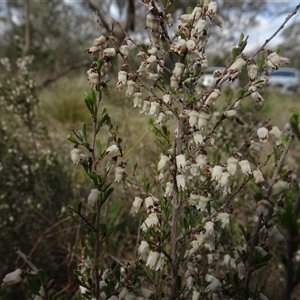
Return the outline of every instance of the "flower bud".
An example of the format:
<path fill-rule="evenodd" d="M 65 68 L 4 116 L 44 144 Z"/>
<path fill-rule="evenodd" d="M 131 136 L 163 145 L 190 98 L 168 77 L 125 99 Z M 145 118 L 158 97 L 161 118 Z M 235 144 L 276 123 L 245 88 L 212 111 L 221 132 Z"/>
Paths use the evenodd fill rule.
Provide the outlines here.
<path fill-rule="evenodd" d="M 71 151 L 71 159 L 75 165 L 79 165 L 80 163 L 80 158 L 81 150 L 77 148 L 73 148 Z"/>
<path fill-rule="evenodd" d="M 256 77 L 258 72 L 258 68 L 257 65 L 254 60 L 250 60 L 247 65 L 247 68 L 248 76 L 250 80 L 250 81 L 254 81 Z"/>
<path fill-rule="evenodd" d="M 173 24 L 173 19 L 171 14 L 169 13 L 167 13 L 165 17 L 166 23 L 169 25 L 167 26 L 172 26 Z"/>
<path fill-rule="evenodd" d="M 261 217 L 266 218 L 269 214 L 272 207 L 272 206 L 268 200 L 262 199 L 264 200 L 262 200 L 257 203 L 257 207 L 256 211 L 258 216 L 263 216 Z"/>
<path fill-rule="evenodd" d="M 255 183 L 259 185 L 264 183 L 265 181 L 264 176 L 263 178 L 262 172 L 258 169 L 257 169 L 253 171 L 253 176 L 255 180 Z"/>
<path fill-rule="evenodd" d="M 96 188 L 95 188 L 91 190 L 89 195 L 88 198 L 88 204 L 89 206 L 93 206 L 95 204 L 99 197 L 100 193 L 100 191 Z"/>
<path fill-rule="evenodd" d="M 124 56 L 125 59 L 127 59 L 129 55 L 129 47 L 127 43 L 126 42 L 122 45 L 121 45 L 120 49 L 120 53 Z"/>
<path fill-rule="evenodd" d="M 103 45 L 106 41 L 106 39 L 102 34 L 100 37 L 95 39 L 94 42 L 94 46 L 99 46 Z"/>
<path fill-rule="evenodd" d="M 236 110 L 227 110 L 229 111 L 225 111 L 224 114 L 226 118 L 232 118 L 237 114 Z"/>

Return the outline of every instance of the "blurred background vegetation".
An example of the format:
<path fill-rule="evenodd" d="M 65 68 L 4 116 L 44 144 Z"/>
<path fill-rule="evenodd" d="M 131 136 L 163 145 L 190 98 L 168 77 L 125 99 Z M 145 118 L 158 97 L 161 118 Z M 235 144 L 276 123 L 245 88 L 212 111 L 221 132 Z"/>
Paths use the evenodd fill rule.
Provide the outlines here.
<path fill-rule="evenodd" d="M 11 247 L 16 244 L 40 268 L 44 268 L 47 274 L 55 279 L 54 288 L 62 293 L 61 299 L 73 299 L 78 287 L 74 285 L 72 271 L 79 262 L 81 245 L 85 232 L 68 216 L 68 206 L 86 199 L 92 186 L 76 166 L 72 165 L 69 155 L 71 147 L 65 138 L 73 130 L 78 131 L 83 121 L 90 125 L 89 116 L 84 104 L 83 95 L 89 88 L 85 73 L 90 63 L 85 49 L 92 45 L 93 40 L 100 35 L 112 31 L 111 14 L 123 24 L 125 29 L 141 41 L 147 41 L 148 36 L 144 28 L 145 10 L 142 2 L 135 0 L 69 1 L 55 0 L 41 1 L 19 0 L 0 1 L 0 58 L 7 57 L 11 62 L 30 54 L 35 58 L 28 66 L 31 72 L 23 73 L 13 62 L 9 71 L 3 63 L 0 67 L 1 86 L 0 91 L 0 216 L 1 260 L 0 277 L 24 264 L 16 256 Z M 131 165 L 138 163 L 141 169 L 148 169 L 139 176 L 156 176 L 156 164 L 160 150 L 155 138 L 148 130 L 147 120 L 133 109 L 131 99 L 126 99 L 123 93 L 115 90 L 115 79 L 112 72 L 111 98 L 104 99 L 103 104 L 111 114 L 113 122 L 119 124 L 121 136 L 124 140 L 124 149 L 130 160 Z M 255 25 L 257 14 L 276 17 L 290 10 L 286 7 L 264 1 L 220 1 L 219 10 L 228 30 L 222 31 L 217 28 L 209 49 L 213 49 L 217 43 L 225 45 L 221 52 L 208 52 L 210 65 L 225 65 L 231 57 L 231 47 L 236 44 L 240 33 Z M 134 259 L 135 255 L 132 251 L 137 243 L 140 219 L 128 217 L 134 193 L 130 188 L 121 187 L 117 188 L 103 215 L 109 224 L 117 226 L 113 240 L 105 246 L 107 265 L 111 266 L 121 260 Z M 282 129 L 291 114 L 292 107 L 299 107 L 299 95 L 284 95 L 266 90 L 264 105 L 252 112 L 252 99 L 247 99 L 243 105 L 243 116 L 249 124 L 257 124 L 270 119 Z M 282 55 L 290 57 L 293 67 L 300 68 L 299 51 L 299 22 L 296 21 L 283 31 Z M 34 299 L 24 285 L 0 288 L 0 299 Z M 174 19 L 189 5 L 195 5 L 196 0 L 175 0 L 172 5 Z M 292 150 L 293 154 L 288 163 L 293 167 L 299 159 L 299 149 L 296 144 Z M 224 95 L 220 101 L 222 106 L 234 96 L 234 90 Z M 113 33 L 120 44 L 124 38 L 123 33 L 114 28 Z M 232 135 L 233 127 L 228 127 L 223 135 L 230 134 L 232 139 L 241 142 L 240 137 Z M 25 88 L 19 93 L 18 88 L 25 83 Z M 30 79 L 37 84 L 30 84 Z"/>

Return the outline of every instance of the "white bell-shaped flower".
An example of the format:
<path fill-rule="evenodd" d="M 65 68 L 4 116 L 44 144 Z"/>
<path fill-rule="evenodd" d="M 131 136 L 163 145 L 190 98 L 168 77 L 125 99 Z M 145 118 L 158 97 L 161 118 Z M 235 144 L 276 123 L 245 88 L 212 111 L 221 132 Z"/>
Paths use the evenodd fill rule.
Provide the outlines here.
<path fill-rule="evenodd" d="M 260 140 L 260 142 L 265 143 L 268 141 L 269 137 L 269 132 L 267 128 L 265 127 L 260 127 L 262 128 L 258 128 L 257 133 L 258 136 Z"/>
<path fill-rule="evenodd" d="M 73 148 L 71 151 L 71 159 L 75 165 L 79 165 L 80 163 L 80 158 L 81 160 L 80 153 L 81 155 L 81 150 L 77 148 Z"/>
<path fill-rule="evenodd" d="M 205 280 L 209 282 L 212 282 L 206 287 L 205 292 L 208 293 L 212 293 L 216 292 L 218 288 L 222 286 L 221 282 L 215 277 L 211 275 L 208 274 L 205 276 Z"/>
<path fill-rule="evenodd" d="M 212 178 L 212 180 L 219 181 L 221 178 L 223 170 L 223 167 L 219 165 L 217 165 L 213 167 L 211 176 Z"/>
<path fill-rule="evenodd" d="M 162 154 L 161 153 L 160 160 L 158 163 L 158 168 L 157 166 L 158 172 L 160 172 L 164 170 L 169 167 L 170 157 L 166 155 Z"/>
<path fill-rule="evenodd" d="M 232 176 L 235 175 L 237 169 L 237 165 L 238 161 L 235 157 L 232 156 L 227 159 L 227 169 L 228 173 Z"/>
<path fill-rule="evenodd" d="M 147 231 L 150 227 L 157 226 L 159 225 L 159 221 L 156 213 L 150 213 L 148 217 L 146 219 L 142 224 L 140 228 L 144 231 Z"/>
<path fill-rule="evenodd" d="M 2 281 L 3 281 L 1 285 L 2 286 L 6 286 L 15 284 L 21 282 L 23 279 L 22 274 L 22 270 L 20 269 L 16 269 L 16 270 L 10 273 L 6 274 Z"/>
<path fill-rule="evenodd" d="M 100 191 L 96 188 L 93 189 L 92 188 L 88 197 L 88 200 L 87 201 L 89 206 L 93 206 L 96 202 L 98 200 L 100 193 Z"/>
<path fill-rule="evenodd" d="M 252 174 L 252 173 L 249 161 L 244 159 L 244 160 L 239 161 L 239 164 L 241 168 L 243 174 L 247 176 L 247 175 Z"/>
<path fill-rule="evenodd" d="M 137 214 L 143 202 L 143 199 L 140 197 L 136 196 L 132 205 L 131 210 L 131 214 Z"/>
<path fill-rule="evenodd" d="M 176 158 L 176 162 L 177 168 L 179 172 L 185 172 L 187 163 L 186 162 L 186 158 L 184 154 L 179 154 L 181 155 L 177 155 Z"/>
<path fill-rule="evenodd" d="M 183 174 L 180 174 L 176 175 L 176 180 L 178 188 L 183 191 L 184 189 L 185 191 L 186 187 L 185 176 Z"/>

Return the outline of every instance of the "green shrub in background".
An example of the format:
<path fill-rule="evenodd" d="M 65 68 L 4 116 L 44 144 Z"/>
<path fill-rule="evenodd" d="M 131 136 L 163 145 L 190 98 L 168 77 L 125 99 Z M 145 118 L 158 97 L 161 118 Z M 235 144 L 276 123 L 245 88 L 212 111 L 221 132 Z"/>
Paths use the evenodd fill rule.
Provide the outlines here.
<path fill-rule="evenodd" d="M 7 70 L 2 76 L 0 92 L 1 105 L 0 110 L 1 114 L 0 137 L 0 199 L 1 215 L 0 219 L 1 233 L 1 255 L 5 262 L 1 267 L 1 273 L 7 273 L 15 265 L 19 265 L 12 250 L 13 245 L 19 246 L 34 258 L 38 252 L 44 254 L 34 260 L 48 272 L 58 274 L 58 287 L 62 288 L 67 283 L 72 284 L 72 278 L 67 267 L 74 265 L 74 259 L 70 255 L 74 246 L 75 232 L 73 226 L 65 212 L 67 205 L 73 201 L 74 195 L 70 173 L 59 159 L 59 149 L 52 144 L 45 126 L 40 117 L 38 109 L 39 102 L 35 90 L 34 82 L 29 69 L 33 57 L 25 57 L 17 61 L 17 67 L 12 67 L 7 59 L 0 60 Z M 0 290 L 1 299 L 29 299 L 28 289 L 5 289 Z"/>

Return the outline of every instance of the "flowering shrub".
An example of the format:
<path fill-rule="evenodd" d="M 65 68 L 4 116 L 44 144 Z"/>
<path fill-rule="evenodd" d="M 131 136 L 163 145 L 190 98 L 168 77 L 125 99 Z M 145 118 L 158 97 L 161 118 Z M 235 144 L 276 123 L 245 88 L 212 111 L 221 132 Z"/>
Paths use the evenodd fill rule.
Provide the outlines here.
<path fill-rule="evenodd" d="M 268 41 L 256 52 L 250 55 L 245 52 L 247 40 L 242 33 L 238 45 L 232 51 L 232 59 L 224 70 L 214 71 L 215 82 L 211 88 L 203 86 L 202 77 L 208 65 L 206 50 L 210 35 L 210 27 L 215 26 L 222 28 L 222 23 L 217 14 L 217 2 L 205 0 L 173 22 L 167 7 L 160 7 L 155 1 L 143 0 L 147 10 L 146 25 L 149 35 L 148 44 L 139 44 L 126 31 L 124 43 L 119 46 L 113 36 L 100 36 L 88 50 L 92 62 L 87 74 L 92 89 L 85 94 L 85 103 L 92 119 L 91 129 L 84 123 L 80 130 L 67 138 L 74 146 L 71 152 L 71 161 L 78 166 L 82 166 L 91 183 L 91 191 L 85 203 L 79 202 L 77 208 L 71 207 L 72 216 L 88 229 L 81 255 L 81 260 L 75 273 L 80 292 L 79 299 L 188 299 L 267 299 L 263 293 L 264 283 L 280 262 L 285 268 L 285 286 L 279 291 L 285 299 L 290 299 L 294 287 L 300 280 L 297 270 L 299 260 L 296 255 L 299 242 L 298 218 L 300 198 L 296 199 L 299 187 L 294 175 L 296 171 L 285 165 L 285 159 L 295 136 L 299 134 L 297 109 L 285 128 L 279 129 L 272 121 L 258 122 L 252 115 L 242 114 L 243 102 L 251 101 L 251 109 L 265 104 L 260 92 L 267 83 L 269 73 L 290 61 L 275 51 L 266 48 Z M 153 177 L 140 176 L 142 171 L 126 153 L 122 146 L 122 139 L 118 133 L 118 126 L 113 124 L 107 110 L 102 108 L 103 96 L 109 96 L 109 86 L 106 75 L 117 56 L 124 60 L 117 76 L 116 88 L 132 99 L 134 108 L 140 113 L 150 117 L 149 127 L 157 136 L 160 152 L 157 156 L 157 168 Z M 139 243 L 133 262 L 118 262 L 116 267 L 107 266 L 103 246 L 115 230 L 102 220 L 106 203 L 113 200 L 113 185 L 123 184 L 125 188 L 134 192 L 131 211 L 133 219 L 137 214 L 143 217 L 138 231 Z M 243 70 L 247 71 L 249 82 L 228 100 L 226 106 L 219 103 L 226 92 L 222 87 L 229 81 L 235 81 Z M 136 70 L 130 60 L 129 52 L 131 47 L 137 47 L 139 51 L 140 67 Z M 173 63 L 172 69 L 164 65 L 168 57 Z M 99 138 L 100 132 L 107 134 L 107 141 Z M 297 12 L 297 7 L 283 25 Z M 44 299 L 48 299 L 44 289 Z M 121 24 L 115 23 L 122 30 Z M 175 28 L 168 30 L 175 23 Z"/>
<path fill-rule="evenodd" d="M 18 60 L 16 66 L 10 64 L 7 59 L 1 59 L 1 65 L 5 67 L 1 74 L 0 101 L 1 122 L 0 127 L 0 201 L 1 213 L 0 222 L 2 246 L 0 252 L 5 262 L 2 267 L 2 272 L 10 273 L 3 280 L 3 287 L 1 291 L 1 298 L 8 299 L 25 299 L 26 295 L 30 295 L 20 289 L 3 288 L 4 286 L 19 282 L 24 278 L 29 279 L 23 266 L 16 262 L 15 254 L 11 251 L 14 244 L 23 245 L 25 251 L 32 256 L 35 252 L 42 252 L 42 256 L 35 257 L 35 263 L 41 267 L 45 267 L 47 272 L 56 274 L 58 282 L 62 281 L 62 277 L 67 277 L 59 274 L 64 267 L 62 259 L 56 253 L 67 257 L 66 245 L 72 241 L 74 234 L 68 229 L 71 224 L 68 217 L 61 218 L 66 207 L 72 200 L 73 194 L 71 178 L 64 165 L 58 158 L 58 150 L 51 140 L 38 112 L 39 103 L 30 69 L 33 57 L 25 57 Z M 16 271 L 11 272 L 15 263 L 19 266 Z"/>

